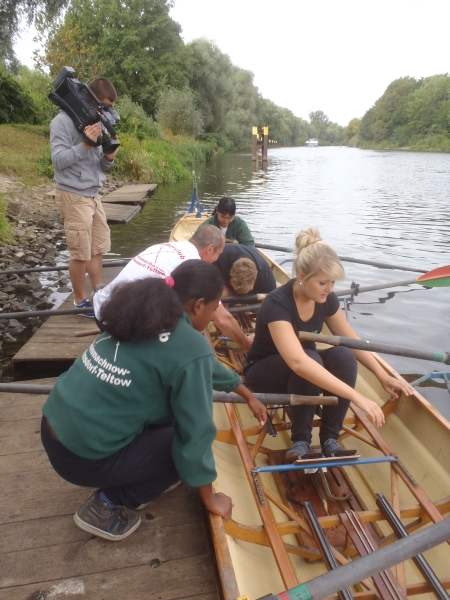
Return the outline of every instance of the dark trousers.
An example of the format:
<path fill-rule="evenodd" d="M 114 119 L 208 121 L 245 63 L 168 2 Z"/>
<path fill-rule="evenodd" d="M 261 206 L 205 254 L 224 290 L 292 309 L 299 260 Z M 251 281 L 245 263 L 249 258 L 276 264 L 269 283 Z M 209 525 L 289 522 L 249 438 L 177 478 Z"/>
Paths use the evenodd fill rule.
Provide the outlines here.
<path fill-rule="evenodd" d="M 254 392 L 281 393 L 316 396 L 322 391 L 319 387 L 294 373 L 278 353 L 267 357 L 256 362 L 245 372 L 246 382 Z M 344 347 L 335 347 L 324 350 L 305 350 L 305 353 L 337 378 L 354 388 L 356 383 L 357 371 L 357 365 L 355 357 L 352 351 Z M 323 406 L 322 423 L 320 431 L 320 440 L 322 444 L 328 439 L 338 439 L 346 413 L 350 404 L 347 399 L 339 397 L 337 406 Z M 312 424 L 316 409 L 315 405 L 291 407 L 289 412 L 292 420 L 291 438 L 292 442 L 303 441 L 311 443 L 312 435 Z M 324 390 L 324 395 L 335 395 Z"/>
<path fill-rule="evenodd" d="M 79 486 L 100 488 L 112 503 L 132 509 L 157 497 L 179 479 L 172 457 L 172 446 L 173 426 L 146 429 L 129 444 L 114 454 L 102 459 L 88 459 L 77 456 L 58 441 L 53 438 L 43 417 L 41 428 L 41 437 L 44 448 L 55 471 L 66 481 Z"/>

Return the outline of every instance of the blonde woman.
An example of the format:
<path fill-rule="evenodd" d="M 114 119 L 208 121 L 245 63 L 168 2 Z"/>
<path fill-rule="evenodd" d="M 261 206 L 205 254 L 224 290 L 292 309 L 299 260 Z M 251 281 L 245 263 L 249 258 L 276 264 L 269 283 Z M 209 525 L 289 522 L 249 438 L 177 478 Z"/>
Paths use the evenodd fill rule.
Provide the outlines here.
<path fill-rule="evenodd" d="M 342 447 L 338 441 L 345 415 L 351 402 L 364 411 L 378 428 L 384 424 L 384 414 L 378 405 L 355 390 L 357 371 L 356 359 L 373 373 L 387 392 L 397 397 L 399 391 L 409 395 L 414 391 L 407 382 L 393 378 L 386 373 L 370 353 L 362 351 L 353 351 L 341 346 L 318 351 L 312 342 L 300 343 L 297 334 L 300 330 L 319 334 L 325 322 L 333 334 L 359 339 L 345 318 L 336 295 L 333 291 L 335 281 L 344 279 L 344 270 L 335 251 L 321 240 L 318 229 L 310 228 L 299 233 L 296 238 L 296 258 L 294 264 L 295 277 L 286 284 L 273 291 L 264 302 L 258 313 L 255 338 L 247 358 L 247 365 L 244 371 L 247 383 L 253 391 L 272 393 L 289 393 L 307 395 L 336 395 L 339 399 L 337 406 L 323 406 L 320 440 L 323 454 L 327 457 L 348 455 L 357 453 Z M 316 409 L 315 405 L 291 408 L 292 427 L 291 432 L 292 446 L 285 455 L 289 461 L 309 455 L 312 434 L 312 423 Z"/>

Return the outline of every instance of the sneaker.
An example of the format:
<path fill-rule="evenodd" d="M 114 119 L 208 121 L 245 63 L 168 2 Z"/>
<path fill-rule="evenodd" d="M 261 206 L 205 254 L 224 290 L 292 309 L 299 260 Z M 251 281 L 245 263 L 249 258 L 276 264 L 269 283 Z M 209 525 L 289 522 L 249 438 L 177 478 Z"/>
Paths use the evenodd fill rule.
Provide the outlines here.
<path fill-rule="evenodd" d="M 296 441 L 293 445 L 285 454 L 285 459 L 291 462 L 293 462 L 301 458 L 310 451 L 310 444 L 304 441 Z"/>
<path fill-rule="evenodd" d="M 75 308 L 90 308 L 94 309 L 92 304 L 88 298 L 85 298 L 82 302 L 78 303 L 77 304 L 74 300 L 74 304 Z M 80 316 L 88 317 L 89 318 L 93 318 L 95 317 L 94 312 L 90 312 L 86 313 L 81 313 Z"/>
<path fill-rule="evenodd" d="M 182 484 L 181 480 L 179 480 L 161 493 L 165 494 L 177 488 Z M 140 505 L 134 510 L 140 510 L 144 508 L 149 505 L 151 501 L 147 502 Z"/>
<path fill-rule="evenodd" d="M 138 527 L 141 521 L 140 517 L 135 513 L 121 506 L 113 506 L 103 502 L 98 496 L 95 491 L 90 498 L 84 503 L 74 516 L 75 523 L 82 529 L 94 535 L 113 541 L 119 541 L 131 535 Z"/>
<path fill-rule="evenodd" d="M 343 447 L 337 440 L 333 439 L 328 439 L 322 444 L 322 449 L 323 453 L 327 458 L 336 457 L 343 457 L 353 456 L 357 454 L 357 450 L 351 449 L 349 450 Z"/>

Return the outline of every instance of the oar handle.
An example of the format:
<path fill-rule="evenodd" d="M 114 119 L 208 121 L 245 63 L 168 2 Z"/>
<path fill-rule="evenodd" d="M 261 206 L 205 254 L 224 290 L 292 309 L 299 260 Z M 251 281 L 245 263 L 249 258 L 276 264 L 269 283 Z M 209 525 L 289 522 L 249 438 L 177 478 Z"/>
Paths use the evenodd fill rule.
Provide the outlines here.
<path fill-rule="evenodd" d="M 333 396 L 307 396 L 291 394 L 280 394 L 258 393 L 254 393 L 254 396 L 261 402 L 266 405 L 288 405 L 292 406 L 311 405 L 336 405 L 338 401 L 337 397 Z M 229 393 L 214 391 L 213 394 L 213 401 L 219 403 L 230 403 L 245 404 L 246 402 L 242 397 L 235 393 Z"/>
<path fill-rule="evenodd" d="M 377 352 L 394 355 L 420 359 L 450 364 L 450 354 L 445 352 L 436 352 L 421 350 L 400 346 L 351 338 L 330 335 L 316 334 L 308 332 L 298 332 L 299 341 L 309 341 L 327 344 L 333 346 L 337 346 L 341 345 L 352 349 L 359 350 Z"/>
<path fill-rule="evenodd" d="M 292 406 L 311 405 L 336 405 L 338 402 L 338 398 L 333 396 L 306 396 L 290 394 L 274 394 L 256 393 L 255 395 L 264 405 L 288 405 Z M 0 393 L 46 394 L 47 396 L 51 391 L 54 385 L 20 384 L 16 383 L 2 383 L 0 386 Z M 229 393 L 213 391 L 213 401 L 219 403 L 232 403 L 245 404 L 246 402 L 242 397 L 235 393 Z"/>

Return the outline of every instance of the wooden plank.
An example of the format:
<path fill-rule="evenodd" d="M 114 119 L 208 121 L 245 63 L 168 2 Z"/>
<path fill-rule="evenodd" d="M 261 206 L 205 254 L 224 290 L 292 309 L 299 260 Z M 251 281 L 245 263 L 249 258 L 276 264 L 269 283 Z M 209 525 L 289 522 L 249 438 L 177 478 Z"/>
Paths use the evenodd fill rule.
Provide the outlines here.
<path fill-rule="evenodd" d="M 134 534 L 117 544 L 98 538 L 91 540 L 70 560 L 65 559 L 67 553 L 75 547 L 77 543 L 45 546 L 38 553 L 34 548 L 17 552 L 12 552 L 2 555 L 2 571 L 0 575 L 0 588 L 27 584 L 42 580 L 43 573 L 46 581 L 72 577 L 75 571 L 78 576 L 148 564 L 154 559 L 164 563 L 190 556 L 209 555 L 209 548 L 205 533 L 204 524 L 190 522 L 173 527 L 159 528 L 152 527 L 152 522 L 144 519 Z M 75 522 L 72 527 L 76 528 Z"/>
<path fill-rule="evenodd" d="M 134 184 L 132 185 L 125 185 L 107 194 L 102 197 L 102 203 L 140 204 L 146 202 L 148 198 L 152 195 L 157 187 L 157 184 Z"/>
<path fill-rule="evenodd" d="M 251 487 L 252 493 L 272 550 L 284 584 L 288 588 L 294 587 L 299 584 L 289 559 L 281 537 L 276 527 L 272 513 L 266 502 L 262 505 L 255 489 L 254 483 L 252 479 L 252 472 L 254 465 L 246 445 L 246 442 L 239 424 L 235 410 L 233 405 L 228 404 L 224 404 L 225 409 L 231 425 L 237 444 L 248 482 Z"/>
<path fill-rule="evenodd" d="M 120 205 L 105 204 L 104 209 L 107 219 L 107 223 L 127 223 L 143 209 L 140 205 L 137 206 L 120 204 Z"/>
<path fill-rule="evenodd" d="M 35 549 L 52 545 L 72 544 L 85 539 L 87 534 L 76 526 L 73 520 L 73 512 L 67 514 L 43 519 L 38 518 L 31 520 L 4 524 L 0 525 L 0 538 L 2 542 L 0 549 L 0 554 Z M 147 530 L 156 532 L 165 528 L 182 526 L 187 523 L 198 523 L 201 528 L 203 522 L 201 510 L 197 496 L 188 488 L 184 487 L 186 494 L 175 498 L 171 493 L 163 495 L 152 502 L 143 510 L 138 512 L 142 519 L 149 523 Z M 89 490 L 84 490 L 85 497 L 89 497 Z"/>
<path fill-rule="evenodd" d="M 215 579 L 215 574 L 209 558 L 204 556 L 194 556 L 159 564 L 158 568 L 152 568 L 149 564 L 81 576 L 77 573 L 69 579 L 45 580 L 43 574 L 39 580 L 30 584 L 0 590 L 0 600 L 21 600 L 37 598 L 79 598 L 85 600 L 170 600 L 185 598 L 196 600 L 219 600 L 220 596 Z M 77 589 L 81 591 L 73 595 L 69 591 Z M 117 548 L 115 544 L 109 544 Z"/>

